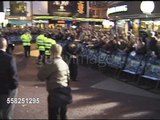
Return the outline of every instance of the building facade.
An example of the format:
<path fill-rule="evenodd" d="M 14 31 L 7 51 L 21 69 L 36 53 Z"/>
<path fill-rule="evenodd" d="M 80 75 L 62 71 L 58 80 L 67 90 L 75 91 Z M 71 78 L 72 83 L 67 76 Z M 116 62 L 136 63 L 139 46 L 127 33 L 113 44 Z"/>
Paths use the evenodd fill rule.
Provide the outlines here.
<path fill-rule="evenodd" d="M 96 12 L 98 16 L 94 15 L 91 15 L 91 11 L 92 12 L 95 10 L 90 10 L 90 2 L 92 1 L 3 1 L 3 10 L 5 13 L 5 17 L 8 21 L 8 23 L 10 23 L 14 25 L 23 25 L 38 24 L 40 23 L 45 24 L 60 23 L 61 25 L 67 23 L 67 24 L 72 23 L 77 23 L 82 22 L 80 23 L 89 22 L 93 22 L 101 24 L 103 20 L 98 18 L 105 18 L 105 7 L 104 5 L 103 10 L 101 7 L 97 8 L 93 7 L 91 8 L 96 9 Z M 96 18 L 94 19 L 91 18 Z"/>
<path fill-rule="evenodd" d="M 153 31 L 160 32 L 160 10 L 159 12 L 160 1 L 153 1 L 154 5 L 153 11 L 150 13 L 145 13 L 140 9 L 142 9 L 141 7 L 142 1 L 124 1 L 111 7 L 107 10 L 106 14 L 109 18 L 111 20 L 116 21 L 116 24 L 117 28 L 122 30 L 126 32 L 126 35 L 128 31 L 132 30 L 135 35 L 139 35 L 139 31 L 143 30 L 148 31 Z M 150 4 L 144 9 L 150 9 L 152 4 Z"/>

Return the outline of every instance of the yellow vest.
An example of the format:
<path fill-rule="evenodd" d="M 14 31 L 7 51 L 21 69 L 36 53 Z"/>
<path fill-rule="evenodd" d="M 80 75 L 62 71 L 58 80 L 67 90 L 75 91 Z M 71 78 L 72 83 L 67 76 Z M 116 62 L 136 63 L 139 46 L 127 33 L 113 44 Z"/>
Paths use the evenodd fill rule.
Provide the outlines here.
<path fill-rule="evenodd" d="M 50 56 L 51 54 L 50 50 L 52 46 L 52 45 L 56 44 L 56 41 L 50 38 L 45 38 L 45 55 L 46 55 Z"/>
<path fill-rule="evenodd" d="M 22 35 L 20 36 L 22 37 L 20 37 L 22 41 L 23 46 L 30 46 L 31 44 L 32 37 L 31 34 L 26 34 L 26 33 Z"/>

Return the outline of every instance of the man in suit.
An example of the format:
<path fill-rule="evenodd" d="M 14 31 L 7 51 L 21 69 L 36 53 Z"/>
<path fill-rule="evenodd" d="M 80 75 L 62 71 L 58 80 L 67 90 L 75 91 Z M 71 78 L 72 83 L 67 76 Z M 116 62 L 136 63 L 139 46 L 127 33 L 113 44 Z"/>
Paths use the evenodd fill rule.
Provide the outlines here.
<path fill-rule="evenodd" d="M 17 71 L 16 62 L 13 56 L 9 54 L 6 52 L 7 44 L 7 40 L 5 38 L 1 37 L 0 38 L 0 119 L 12 119 L 13 115 L 13 111 L 14 111 L 15 104 L 10 102 L 12 98 L 14 100 L 12 101 L 13 103 L 16 96 L 17 96 L 18 90 L 18 76 Z"/>

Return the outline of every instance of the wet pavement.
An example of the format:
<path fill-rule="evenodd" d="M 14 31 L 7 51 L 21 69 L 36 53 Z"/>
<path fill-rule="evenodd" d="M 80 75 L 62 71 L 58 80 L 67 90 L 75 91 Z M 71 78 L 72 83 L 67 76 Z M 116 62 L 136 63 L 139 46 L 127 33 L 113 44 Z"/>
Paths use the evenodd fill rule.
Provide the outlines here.
<path fill-rule="evenodd" d="M 71 83 L 72 92 L 73 96 L 73 103 L 68 106 L 68 110 L 67 114 L 69 119 L 160 119 L 160 94 L 156 94 L 147 90 L 142 89 L 132 85 L 130 85 L 119 80 L 98 70 L 91 67 L 80 65 L 79 68 L 78 81 L 72 82 Z M 14 119 L 48 119 L 47 108 L 47 92 L 45 86 L 45 82 L 42 82 L 37 79 L 36 75 L 39 68 L 37 64 L 36 64 L 38 52 L 35 45 L 32 45 L 32 50 L 30 58 L 24 58 L 23 51 L 23 47 L 20 45 L 15 48 L 14 54 L 17 60 L 17 63 L 20 81 L 18 98 L 39 98 L 39 103 L 16 104 Z"/>

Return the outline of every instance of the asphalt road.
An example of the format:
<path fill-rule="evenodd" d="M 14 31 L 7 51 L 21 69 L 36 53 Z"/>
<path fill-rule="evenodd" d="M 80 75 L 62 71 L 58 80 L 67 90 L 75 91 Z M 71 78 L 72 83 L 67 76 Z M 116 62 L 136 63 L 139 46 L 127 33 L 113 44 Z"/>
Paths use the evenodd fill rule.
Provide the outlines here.
<path fill-rule="evenodd" d="M 68 106 L 68 110 L 67 114 L 69 119 L 160 119 L 160 98 L 159 100 L 160 94 L 155 94 L 148 91 L 139 89 L 133 86 L 129 87 L 128 83 L 120 82 L 119 80 L 115 79 L 110 75 L 108 75 L 90 67 L 80 65 L 79 68 L 78 81 L 74 82 L 71 82 L 71 85 L 73 97 L 73 103 Z M 15 110 L 14 119 L 48 119 L 47 108 L 47 92 L 45 87 L 45 83 L 38 80 L 36 76 L 38 70 L 38 66 L 36 63 L 38 52 L 35 45 L 32 45 L 32 50 L 30 58 L 24 58 L 23 51 L 23 47 L 20 45 L 15 47 L 14 56 L 16 57 L 17 61 L 18 70 L 20 81 L 18 98 L 34 98 L 39 99 L 39 103 L 16 104 Z"/>

